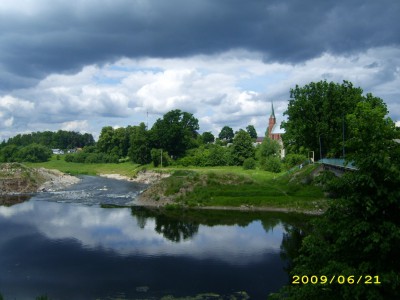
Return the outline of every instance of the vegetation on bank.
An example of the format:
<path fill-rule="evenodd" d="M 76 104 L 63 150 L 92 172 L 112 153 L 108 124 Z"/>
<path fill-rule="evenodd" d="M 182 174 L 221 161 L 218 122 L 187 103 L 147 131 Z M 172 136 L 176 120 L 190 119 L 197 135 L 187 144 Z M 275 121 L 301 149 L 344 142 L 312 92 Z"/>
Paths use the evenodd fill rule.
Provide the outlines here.
<path fill-rule="evenodd" d="M 64 157 L 60 157 L 54 154 L 51 159 L 46 162 L 34 163 L 24 163 L 28 166 L 34 168 L 43 167 L 49 169 L 56 169 L 62 172 L 73 175 L 88 175 L 111 174 L 118 174 L 129 177 L 134 177 L 139 170 L 140 165 L 129 162 L 117 163 L 71 163 L 64 160 Z"/>
<path fill-rule="evenodd" d="M 171 173 L 170 177 L 164 179 L 150 187 L 143 195 L 143 199 L 151 200 L 162 205 L 164 199 L 169 199 L 168 203 L 174 203 L 180 206 L 197 207 L 201 206 L 256 207 L 283 208 L 298 211 L 308 211 L 320 212 L 326 209 L 328 202 L 324 195 L 322 187 L 311 174 L 318 165 L 309 165 L 291 174 L 282 172 L 278 174 L 261 170 L 246 170 L 241 167 L 230 166 L 220 167 L 176 167 L 156 168 L 149 165 L 145 167 L 126 162 L 115 164 L 101 164 L 69 163 L 54 156 L 50 161 L 41 163 L 27 163 L 28 167 L 42 167 L 50 169 L 56 169 L 74 175 L 85 174 L 89 175 L 110 174 L 118 174 L 130 177 L 136 177 L 137 173 L 144 170 L 154 170 L 161 172 Z"/>
<path fill-rule="evenodd" d="M 308 166 L 293 174 L 282 174 L 278 176 L 274 173 L 252 170 L 245 170 L 235 167 L 216 168 L 174 169 L 171 176 L 149 188 L 143 195 L 143 199 L 163 203 L 166 198 L 175 204 L 187 207 L 213 207 L 270 208 L 285 209 L 297 211 L 316 212 L 321 212 L 327 208 L 328 201 L 325 197 L 321 186 L 315 184 L 311 171 L 317 166 Z"/>

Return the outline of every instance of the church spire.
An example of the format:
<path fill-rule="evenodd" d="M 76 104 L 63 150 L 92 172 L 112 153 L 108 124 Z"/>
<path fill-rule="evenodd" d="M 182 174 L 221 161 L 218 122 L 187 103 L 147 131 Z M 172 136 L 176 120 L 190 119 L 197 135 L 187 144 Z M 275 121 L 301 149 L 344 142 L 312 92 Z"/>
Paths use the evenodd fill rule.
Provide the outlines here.
<path fill-rule="evenodd" d="M 269 117 L 274 118 L 275 118 L 274 109 L 273 103 L 271 100 L 271 116 Z"/>

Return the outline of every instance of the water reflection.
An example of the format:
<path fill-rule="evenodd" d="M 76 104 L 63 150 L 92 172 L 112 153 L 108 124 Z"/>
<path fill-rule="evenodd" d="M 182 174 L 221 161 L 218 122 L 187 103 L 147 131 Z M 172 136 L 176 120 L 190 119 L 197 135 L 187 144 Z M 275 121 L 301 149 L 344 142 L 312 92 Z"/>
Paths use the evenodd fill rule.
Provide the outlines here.
<path fill-rule="evenodd" d="M 78 202 L 60 203 L 59 197 L 45 199 L 43 194 L 33 198 L 29 201 L 9 207 L 0 206 L 0 270 L 0 291 L 5 298 L 31 299 L 46 292 L 51 299 L 112 299 L 118 297 L 124 299 L 150 298 L 157 299 L 168 294 L 182 296 L 208 292 L 227 294 L 242 290 L 248 292 L 252 299 L 265 299 L 268 294 L 279 289 L 288 279 L 282 255 L 288 257 L 295 253 L 301 235 L 296 226 L 305 220 L 300 216 L 275 213 L 250 213 L 217 211 L 161 210 L 151 210 L 138 207 L 126 208 L 103 208 L 99 206 L 89 206 Z"/>
<path fill-rule="evenodd" d="M 1 195 L 0 193 L 0 206 L 10 206 L 24 202 L 28 200 L 32 197 L 32 194 L 23 194 L 9 195 L 11 194 Z"/>

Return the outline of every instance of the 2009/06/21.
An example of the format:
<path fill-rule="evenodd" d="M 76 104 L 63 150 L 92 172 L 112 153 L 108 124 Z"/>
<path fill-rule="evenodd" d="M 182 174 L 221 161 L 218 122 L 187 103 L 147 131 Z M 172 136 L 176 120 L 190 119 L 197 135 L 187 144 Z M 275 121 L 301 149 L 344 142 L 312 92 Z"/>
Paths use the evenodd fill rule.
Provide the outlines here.
<path fill-rule="evenodd" d="M 316 275 L 309 276 L 307 275 L 300 276 L 295 274 L 292 278 L 292 284 L 331 284 L 335 283 L 342 284 L 382 284 L 379 280 L 379 276 L 363 275 L 358 276 L 352 275 L 348 276 L 340 275 L 338 276 L 334 275 L 329 277 L 325 275 L 318 276 Z"/>

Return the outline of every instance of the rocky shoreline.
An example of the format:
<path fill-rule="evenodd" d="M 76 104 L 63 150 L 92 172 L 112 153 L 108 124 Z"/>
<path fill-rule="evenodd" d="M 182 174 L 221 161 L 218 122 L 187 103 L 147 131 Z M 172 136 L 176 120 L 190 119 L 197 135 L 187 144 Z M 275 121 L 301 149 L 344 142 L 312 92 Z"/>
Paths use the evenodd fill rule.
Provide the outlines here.
<path fill-rule="evenodd" d="M 0 205 L 5 204 L 9 205 L 13 198 L 17 203 L 22 202 L 19 200 L 26 198 L 27 195 L 40 192 L 61 190 L 75 183 L 79 182 L 79 178 L 61 172 L 57 170 L 51 170 L 43 168 L 30 168 L 18 163 L 5 163 L 0 165 Z"/>

